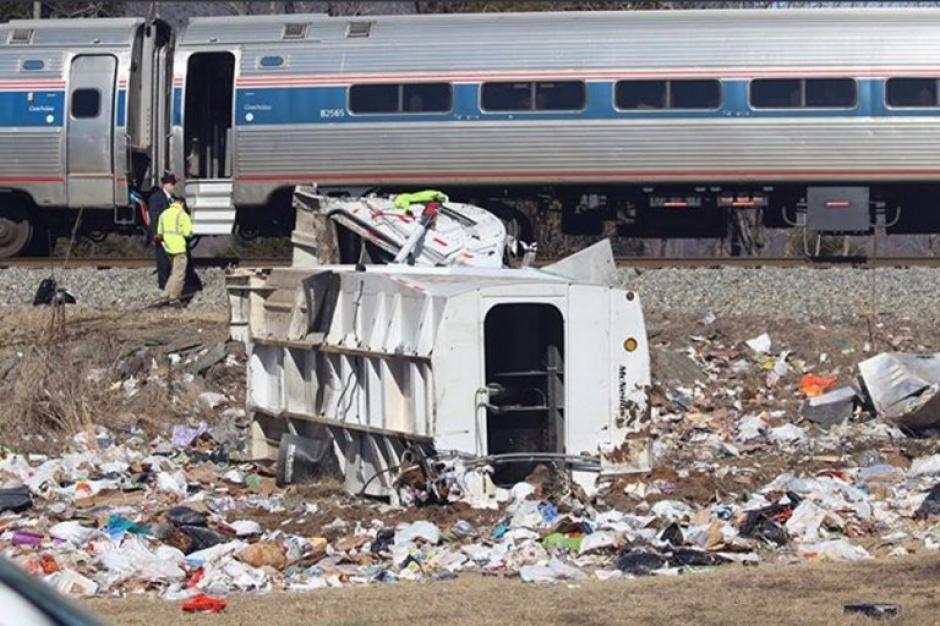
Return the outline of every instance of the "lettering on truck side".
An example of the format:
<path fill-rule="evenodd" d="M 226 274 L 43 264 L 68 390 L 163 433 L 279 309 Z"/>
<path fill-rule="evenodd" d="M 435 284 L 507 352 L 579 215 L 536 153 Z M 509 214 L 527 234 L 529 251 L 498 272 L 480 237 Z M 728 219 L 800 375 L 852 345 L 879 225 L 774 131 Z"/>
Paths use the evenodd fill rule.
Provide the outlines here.
<path fill-rule="evenodd" d="M 328 109 L 320 109 L 320 119 L 332 119 L 345 117 L 345 110 L 341 108 L 332 108 Z"/>

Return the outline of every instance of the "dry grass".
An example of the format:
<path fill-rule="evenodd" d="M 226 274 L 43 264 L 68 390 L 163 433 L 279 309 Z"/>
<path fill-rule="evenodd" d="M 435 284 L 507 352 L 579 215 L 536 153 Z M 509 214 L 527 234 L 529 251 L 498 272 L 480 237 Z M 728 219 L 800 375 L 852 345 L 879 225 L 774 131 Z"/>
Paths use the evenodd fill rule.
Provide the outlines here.
<path fill-rule="evenodd" d="M 70 435 L 88 428 L 102 416 L 116 413 L 118 396 L 108 389 L 108 380 L 94 380 L 91 373 L 95 367 L 104 370 L 112 368 L 127 349 L 126 342 L 116 342 L 112 334 L 105 334 L 94 348 L 94 359 L 80 359 L 68 348 L 67 327 L 50 326 L 51 310 L 36 312 L 18 328 L 34 340 L 23 342 L 18 352 L 17 364 L 7 383 L 12 387 L 6 401 L 0 407 L 0 434 L 5 441 L 12 441 L 26 434 L 54 432 Z"/>
<path fill-rule="evenodd" d="M 192 406 L 196 388 L 175 402 L 166 387 L 148 386 L 130 401 L 120 388 L 114 388 L 118 363 L 148 344 L 189 337 L 210 342 L 225 339 L 225 313 L 186 311 L 97 311 L 69 307 L 64 328 L 56 334 L 49 334 L 50 311 L 46 309 L 6 309 L 0 323 L 0 387 L 6 401 L 0 405 L 0 442 L 22 451 L 55 451 L 56 441 L 96 424 L 119 430 L 134 424 L 142 426 L 165 424 L 168 418 L 175 419 Z M 167 324 L 169 314 L 175 323 Z M 99 379 L 92 375 L 98 369 Z"/>
<path fill-rule="evenodd" d="M 71 434 L 82 430 L 93 424 L 98 416 L 109 413 L 114 407 L 115 395 L 99 382 L 89 380 L 89 367 L 71 363 L 62 350 L 55 347 L 37 345 L 30 348 L 21 359 L 9 401 L 0 408 L 0 430 L 10 433 L 41 433 L 50 428 L 66 434 Z"/>
<path fill-rule="evenodd" d="M 303 593 L 230 597 L 228 610 L 217 616 L 189 616 L 181 613 L 179 603 L 143 598 L 92 600 L 86 606 L 116 624 L 132 625 L 211 624 L 216 626 L 317 624 L 383 626 L 400 624 L 409 626 L 551 624 L 576 625 L 641 624 L 792 624 L 797 625 L 870 624 L 870 618 L 843 616 L 843 604 L 853 602 L 891 602 L 901 604 L 901 616 L 894 624 L 938 624 L 940 556 L 930 555 L 897 560 L 847 564 L 818 563 L 787 566 L 764 565 L 754 568 L 729 565 L 720 570 L 678 577 L 535 586 L 508 579 L 466 575 L 448 582 L 387 584 Z"/>

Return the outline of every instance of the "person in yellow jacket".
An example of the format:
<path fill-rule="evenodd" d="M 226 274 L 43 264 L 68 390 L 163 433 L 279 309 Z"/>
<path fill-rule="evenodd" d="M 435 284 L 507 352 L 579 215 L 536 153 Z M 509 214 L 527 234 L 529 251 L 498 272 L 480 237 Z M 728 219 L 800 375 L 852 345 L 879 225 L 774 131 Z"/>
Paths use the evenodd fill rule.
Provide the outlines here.
<path fill-rule="evenodd" d="M 180 201 L 175 200 L 160 214 L 156 231 L 156 241 L 162 245 L 170 260 L 171 271 L 165 287 L 164 293 L 166 301 L 171 304 L 180 304 L 187 268 L 187 251 L 188 241 L 193 235 L 192 221 L 184 206 Z"/>

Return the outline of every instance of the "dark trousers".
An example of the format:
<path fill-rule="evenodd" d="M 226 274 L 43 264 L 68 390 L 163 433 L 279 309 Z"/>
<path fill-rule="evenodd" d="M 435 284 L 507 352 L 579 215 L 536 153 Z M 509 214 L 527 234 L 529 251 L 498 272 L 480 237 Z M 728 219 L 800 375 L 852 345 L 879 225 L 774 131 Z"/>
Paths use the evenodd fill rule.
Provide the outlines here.
<path fill-rule="evenodd" d="M 156 266 L 158 287 L 160 291 L 164 290 L 166 284 L 170 274 L 171 268 L 170 260 L 162 244 L 158 243 L 154 243 L 155 251 Z"/>
<path fill-rule="evenodd" d="M 183 293 L 184 298 L 192 296 L 203 289 L 203 284 L 195 270 L 191 255 L 191 251 L 187 248 L 187 260 L 186 273 L 184 282 Z"/>

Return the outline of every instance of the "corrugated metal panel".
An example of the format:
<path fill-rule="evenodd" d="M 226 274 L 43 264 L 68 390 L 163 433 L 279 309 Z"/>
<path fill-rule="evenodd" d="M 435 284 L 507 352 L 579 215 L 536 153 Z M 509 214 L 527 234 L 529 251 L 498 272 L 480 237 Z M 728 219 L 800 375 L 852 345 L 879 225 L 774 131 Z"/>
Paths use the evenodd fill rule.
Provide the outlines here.
<path fill-rule="evenodd" d="M 308 35 L 321 41 L 290 46 L 290 72 L 375 72 L 401 70 L 645 68 L 800 66 L 889 66 L 906 65 L 933 67 L 940 65 L 940 9 L 877 9 L 805 10 L 598 12 L 374 17 L 375 26 L 369 39 L 345 39 L 345 26 L 350 18 L 320 18 Z M 284 15 L 277 24 L 256 24 L 235 18 L 204 23 L 193 19 L 191 36 L 205 38 L 211 32 L 222 41 L 246 41 L 242 71 L 246 74 L 257 72 L 256 57 L 271 52 L 270 46 L 251 45 L 252 41 L 279 41 Z"/>
<path fill-rule="evenodd" d="M 240 130 L 237 135 L 237 174 L 296 174 L 325 184 L 329 177 L 318 174 L 372 174 L 379 180 L 384 174 L 415 173 L 414 179 L 450 174 L 483 173 L 494 181 L 519 172 L 535 172 L 548 182 L 589 179 L 595 171 L 599 180 L 610 178 L 602 173 L 635 172 L 637 181 L 662 171 L 689 175 L 707 171 L 707 180 L 747 179 L 747 171 L 780 171 L 779 180 L 807 177 L 784 173 L 788 170 L 825 173 L 837 170 L 859 170 L 872 179 L 912 178 L 907 174 L 892 176 L 891 169 L 906 172 L 918 169 L 937 171 L 937 148 L 940 143 L 940 118 L 875 120 L 779 119 L 768 120 L 664 120 L 660 122 L 514 122 L 512 132 L 507 134 L 505 124 L 473 123 L 299 127 Z"/>
<path fill-rule="evenodd" d="M 11 47 L 1 47 L 0 52 L 0 79 L 14 79 L 22 80 L 34 78 L 39 79 L 62 78 L 65 55 L 65 51 L 51 50 L 39 50 L 27 48 L 15 49 Z M 39 59 L 43 61 L 44 69 L 37 71 L 23 71 L 21 68 L 23 60 Z"/>
<path fill-rule="evenodd" d="M 144 20 L 140 18 L 90 18 L 84 19 L 16 20 L 0 25 L 0 46 L 23 49 L 39 46 L 77 47 L 82 46 L 128 46 L 132 44 L 135 30 Z M 13 29 L 33 29 L 34 33 L 30 45 L 8 45 L 10 34 Z"/>
<path fill-rule="evenodd" d="M 37 131 L 22 129 L 11 129 L 0 132 L 0 177 L 21 174 L 26 176 L 49 175 L 63 175 L 64 170 L 62 144 L 63 133 L 59 130 Z"/>

